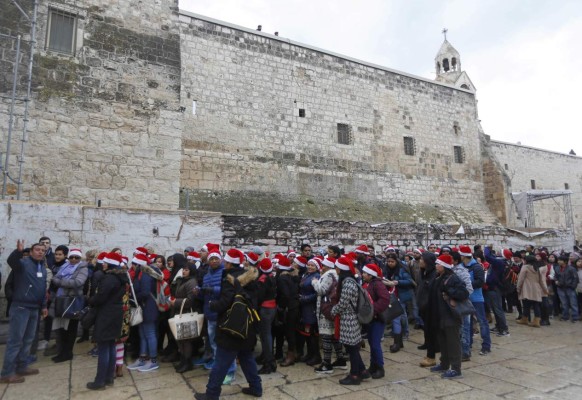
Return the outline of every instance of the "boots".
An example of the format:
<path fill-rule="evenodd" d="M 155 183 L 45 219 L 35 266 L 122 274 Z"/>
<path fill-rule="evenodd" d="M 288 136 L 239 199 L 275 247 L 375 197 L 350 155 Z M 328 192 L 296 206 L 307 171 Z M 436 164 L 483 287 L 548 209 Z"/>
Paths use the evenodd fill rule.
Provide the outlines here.
<path fill-rule="evenodd" d="M 270 373 L 276 372 L 277 367 L 275 362 L 266 362 L 268 363 L 264 363 L 264 364 L 258 372 L 259 375 L 268 374 L 272 374 Z"/>
<path fill-rule="evenodd" d="M 281 367 L 285 367 L 289 366 L 294 365 L 296 358 L 296 353 L 293 351 L 288 351 L 285 360 L 282 362 L 280 364 Z"/>
<path fill-rule="evenodd" d="M 540 322 L 541 319 L 538 317 L 534 317 L 533 321 L 528 325 L 531 327 L 539 328 L 541 327 Z"/>
<path fill-rule="evenodd" d="M 193 370 L 193 366 L 190 360 L 190 357 L 184 357 L 186 356 L 180 354 L 180 363 L 176 368 L 176 372 L 179 373 L 184 373 L 188 371 Z"/>
<path fill-rule="evenodd" d="M 374 372 L 378 369 L 378 366 L 373 362 L 371 362 L 369 368 L 368 367 L 368 371 L 373 377 Z"/>
<path fill-rule="evenodd" d="M 436 365 L 436 360 L 433 358 L 426 357 L 420 362 L 420 366 L 425 368 L 427 367 L 431 367 Z"/>
<path fill-rule="evenodd" d="M 118 377 L 123 377 L 123 364 L 119 365 L 116 365 L 115 370 L 115 376 Z"/>
<path fill-rule="evenodd" d="M 402 334 L 394 334 L 394 341 L 393 345 L 391 345 L 389 349 L 391 353 L 395 353 L 399 351 L 403 346 L 402 341 Z"/>
<path fill-rule="evenodd" d="M 530 324 L 529 323 L 528 318 L 527 316 L 522 316 L 518 321 L 517 319 L 517 324 L 526 325 Z"/>
<path fill-rule="evenodd" d="M 312 334 L 308 339 L 307 343 L 310 350 L 311 356 L 306 362 L 307 365 L 312 366 L 318 365 L 322 363 L 321 355 L 319 348 L 319 337 Z"/>
<path fill-rule="evenodd" d="M 369 371 L 371 374 L 372 379 L 380 379 L 384 377 L 385 376 L 385 372 L 383 367 L 381 366 L 375 366 L 376 368 L 374 371 L 374 372 Z"/>

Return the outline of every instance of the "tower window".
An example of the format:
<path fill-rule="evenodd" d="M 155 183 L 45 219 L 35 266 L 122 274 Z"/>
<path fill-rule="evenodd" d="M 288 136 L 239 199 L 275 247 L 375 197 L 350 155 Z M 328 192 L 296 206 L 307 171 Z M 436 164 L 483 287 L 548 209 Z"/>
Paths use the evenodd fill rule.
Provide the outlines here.
<path fill-rule="evenodd" d="M 565 190 L 569 190 L 569 185 L 570 184 L 566 183 L 564 185 Z"/>
<path fill-rule="evenodd" d="M 531 186 L 531 189 L 536 189 L 536 184 L 535 180 L 531 180 L 530 182 Z"/>
<path fill-rule="evenodd" d="M 305 118 L 305 109 L 301 108 L 299 110 L 299 117 L 304 118 Z"/>
<path fill-rule="evenodd" d="M 464 163 L 464 152 L 462 147 L 460 146 L 454 146 L 454 159 L 455 163 L 459 163 L 460 164 Z"/>
<path fill-rule="evenodd" d="M 413 137 L 407 136 L 403 138 L 404 142 L 404 151 L 405 155 L 407 155 L 411 156 L 415 155 L 415 141 Z"/>
<path fill-rule="evenodd" d="M 352 141 L 351 138 L 351 129 L 350 125 L 342 123 L 338 123 L 337 126 L 337 139 L 339 144 L 341 144 L 350 145 Z"/>
<path fill-rule="evenodd" d="M 462 83 L 461 88 L 465 89 L 470 90 L 469 86 L 467 84 L 463 84 Z"/>
<path fill-rule="evenodd" d="M 68 54 L 74 54 L 75 44 L 75 36 L 77 19 L 75 15 L 56 9 L 50 8 L 49 11 L 48 30 L 47 35 L 47 49 L 53 51 Z"/>
<path fill-rule="evenodd" d="M 449 65 L 449 61 L 446 57 L 444 60 L 443 58 L 443 68 L 445 72 L 448 72 L 450 68 Z"/>
<path fill-rule="evenodd" d="M 455 57 L 454 56 L 451 60 L 451 62 L 452 70 L 455 71 L 457 70 L 457 61 Z"/>

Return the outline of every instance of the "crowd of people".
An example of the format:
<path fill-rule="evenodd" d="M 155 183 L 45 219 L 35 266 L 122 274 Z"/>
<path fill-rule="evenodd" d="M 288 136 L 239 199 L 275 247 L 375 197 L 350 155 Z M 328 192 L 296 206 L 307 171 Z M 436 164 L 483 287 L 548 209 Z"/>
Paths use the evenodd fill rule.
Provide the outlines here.
<path fill-rule="evenodd" d="M 314 374 L 329 374 L 338 369 L 350 371 L 338 382 L 343 385 L 358 385 L 364 380 L 385 377 L 382 341 L 391 336 L 390 353 L 401 351 L 410 329 L 424 330 L 424 343 L 417 347 L 427 352 L 418 365 L 449 379 L 462 378 L 461 362 L 471 360 L 475 334 L 480 334 L 479 356 L 487 356 L 491 351 L 491 335 L 510 336 L 506 314 L 518 309 L 517 323 L 535 328 L 550 325 L 550 319 L 559 316 L 562 321 L 578 322 L 582 296 L 582 260 L 577 252 L 553 252 L 528 245 L 524 250 L 504 249 L 497 253 L 489 246 L 430 246 L 405 251 L 389 245 L 378 255 L 372 245 L 361 244 L 349 252 L 334 245 L 314 251 L 310 244 L 303 244 L 298 251 L 270 254 L 258 246 L 244 251 L 234 248 L 224 251 L 219 244 L 208 243 L 199 249 L 189 248 L 165 258 L 152 248 L 138 247 L 126 258 L 120 248 L 82 253 L 80 249 L 60 245 L 53 251 L 48 236 L 26 249 L 20 240 L 8 259 L 11 272 L 5 284 L 10 325 L 0 383 L 19 383 L 40 371 L 32 367 L 41 349 L 56 363 L 72 360 L 75 343 L 91 340 L 95 345 L 89 354 L 98 357 L 96 377 L 86 388 L 99 391 L 114 383 L 114 379 L 123 375 L 125 362 L 129 370 L 145 373 L 159 369 L 159 362 L 173 362 L 177 374 L 201 367 L 210 371 L 206 392 L 194 395 L 198 399 L 219 399 L 222 385 L 233 383 L 239 365 L 249 385 L 242 390 L 247 395 L 262 397 L 261 376 L 301 362 L 313 367 Z M 167 321 L 183 309 L 204 314 L 204 324 L 198 337 L 176 341 Z M 238 302 L 249 310 L 244 333 L 233 334 L 231 308 Z M 360 351 L 365 342 L 370 347 L 370 360 L 363 360 Z M 80 320 L 82 325 L 82 336 L 77 340 Z"/>

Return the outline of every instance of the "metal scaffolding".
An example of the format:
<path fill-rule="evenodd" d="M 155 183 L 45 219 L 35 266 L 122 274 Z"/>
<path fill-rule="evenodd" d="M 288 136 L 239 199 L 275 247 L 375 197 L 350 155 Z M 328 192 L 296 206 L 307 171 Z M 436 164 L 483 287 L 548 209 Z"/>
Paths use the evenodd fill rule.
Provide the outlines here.
<path fill-rule="evenodd" d="M 2 199 L 6 199 L 8 179 L 17 185 L 17 199 L 21 199 L 23 164 L 24 164 L 25 148 L 28 141 L 28 136 L 29 108 L 31 96 L 32 74 L 34 57 L 36 46 L 37 13 L 39 4 L 38 0 L 33 1 L 32 15 L 29 15 L 18 2 L 17 0 L 10 1 L 30 24 L 30 40 L 24 40 L 20 33 L 16 36 L 0 34 L 0 37 L 16 41 L 16 51 L 13 72 L 13 78 L 11 94 L 8 98 L 10 99 L 10 107 L 8 123 L 6 146 L 4 156 L 4 161 L 2 164 L 2 153 L 0 150 L 0 171 L 2 174 Z M 20 154 L 18 158 L 18 175 L 16 179 L 11 175 L 9 170 L 11 151 L 11 145 L 15 122 L 15 107 L 16 101 L 22 101 L 24 104 L 24 110 L 22 118 L 22 132 Z M 22 97 L 18 97 L 17 91 L 18 71 L 20 60 L 21 46 L 22 42 L 27 42 L 30 46 L 27 70 L 27 74 L 25 78 L 26 86 L 26 94 Z"/>
<path fill-rule="evenodd" d="M 566 227 L 574 233 L 574 223 L 571 199 L 571 195 L 573 192 L 569 190 L 532 190 L 524 192 L 516 192 L 512 193 L 512 197 L 516 205 L 518 214 L 524 220 L 526 227 L 531 228 L 536 227 L 534 202 L 549 199 L 553 199 L 558 197 L 562 197 L 563 203 L 563 209 Z"/>

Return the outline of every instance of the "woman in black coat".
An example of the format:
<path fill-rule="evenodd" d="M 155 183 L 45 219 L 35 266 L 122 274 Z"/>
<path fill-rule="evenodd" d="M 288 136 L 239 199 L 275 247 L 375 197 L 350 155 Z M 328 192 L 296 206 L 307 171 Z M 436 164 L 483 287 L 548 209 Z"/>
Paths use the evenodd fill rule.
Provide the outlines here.
<path fill-rule="evenodd" d="M 462 318 L 457 318 L 452 312 L 448 303 L 451 300 L 458 302 L 468 299 L 469 293 L 464 283 L 453 271 L 454 262 L 450 255 L 442 255 L 437 258 L 436 263 L 437 278 L 434 285 L 436 290 L 431 290 L 429 299 L 429 303 L 437 305 L 436 309 L 439 321 L 438 332 L 438 339 L 441 352 L 441 356 L 440 363 L 431 368 L 431 372 L 437 372 L 442 373 L 441 377 L 450 379 L 457 378 L 462 378 L 461 369 L 461 345 L 460 330 L 462 322 Z"/>
<path fill-rule="evenodd" d="M 437 335 L 438 331 L 438 313 L 436 309 L 437 303 L 430 303 L 429 300 L 431 290 L 436 293 L 435 281 L 437 276 L 435 267 L 436 261 L 436 255 L 431 252 L 425 252 L 421 254 L 420 269 L 421 278 L 417 293 L 417 302 L 420 316 L 425 323 L 424 328 L 424 344 L 417 348 L 421 350 L 426 350 L 426 356 L 420 363 L 420 367 L 431 367 L 436 365 L 435 357 L 436 353 L 440 352 Z"/>
<path fill-rule="evenodd" d="M 93 334 L 93 338 L 97 344 L 98 358 L 97 373 L 94 381 L 87 383 L 87 389 L 98 390 L 104 389 L 106 385 L 112 385 L 114 379 L 116 359 L 116 341 L 121 335 L 123 320 L 123 299 L 129 290 L 129 279 L 126 272 L 120 268 L 121 256 L 116 253 L 108 253 L 104 260 L 103 267 L 104 275 L 99 282 L 94 295 L 89 300 L 89 305 L 96 309 L 96 319 Z"/>

